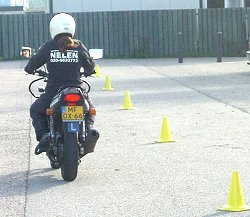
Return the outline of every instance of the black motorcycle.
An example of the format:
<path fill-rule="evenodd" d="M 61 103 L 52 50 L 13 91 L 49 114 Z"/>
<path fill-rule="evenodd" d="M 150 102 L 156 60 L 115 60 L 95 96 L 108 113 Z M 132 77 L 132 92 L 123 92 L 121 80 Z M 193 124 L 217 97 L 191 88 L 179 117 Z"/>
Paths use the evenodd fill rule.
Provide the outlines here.
<path fill-rule="evenodd" d="M 79 163 L 81 162 L 81 158 L 87 154 L 93 152 L 97 141 L 99 137 L 98 131 L 94 130 L 88 130 L 87 121 L 85 117 L 88 115 L 95 115 L 96 111 L 95 108 L 90 108 L 89 104 L 86 98 L 91 88 L 89 83 L 83 79 L 82 81 L 84 85 L 76 86 L 64 86 L 60 88 L 57 95 L 53 99 L 50 105 L 46 112 L 48 119 L 48 124 L 50 131 L 50 143 L 46 153 L 50 161 L 51 168 L 57 169 L 61 168 L 61 174 L 63 179 L 67 181 L 73 181 L 77 176 Z M 36 98 L 40 96 L 35 95 L 32 89 L 33 84 L 41 80 L 45 82 L 47 81 L 47 72 L 39 70 L 35 72 L 40 77 L 30 83 L 29 88 L 30 93 Z M 38 88 L 39 93 L 44 92 L 44 88 Z M 35 150 L 35 154 L 40 154 L 39 150 Z"/>

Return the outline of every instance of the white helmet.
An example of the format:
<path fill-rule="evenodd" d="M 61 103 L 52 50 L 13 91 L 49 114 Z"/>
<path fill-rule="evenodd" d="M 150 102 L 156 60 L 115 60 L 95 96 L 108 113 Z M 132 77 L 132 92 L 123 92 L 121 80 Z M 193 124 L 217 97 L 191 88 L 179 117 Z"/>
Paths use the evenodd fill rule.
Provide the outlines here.
<path fill-rule="evenodd" d="M 67 33 L 73 36 L 74 36 L 76 24 L 74 19 L 71 15 L 64 13 L 60 13 L 56 15 L 50 20 L 50 33 L 52 38 L 53 38 L 57 35 L 63 33 Z"/>

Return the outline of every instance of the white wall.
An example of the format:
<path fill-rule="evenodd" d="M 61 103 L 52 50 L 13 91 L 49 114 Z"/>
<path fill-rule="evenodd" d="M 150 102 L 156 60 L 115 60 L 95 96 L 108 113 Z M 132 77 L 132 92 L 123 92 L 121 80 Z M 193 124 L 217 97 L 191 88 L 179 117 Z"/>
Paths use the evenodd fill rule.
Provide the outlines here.
<path fill-rule="evenodd" d="M 143 0 L 111 0 L 111 11 L 119 11 L 136 10 L 141 10 L 141 1 Z"/>
<path fill-rule="evenodd" d="M 170 0 L 171 5 L 171 9 L 195 9 L 199 8 L 199 0 L 190 0 L 192 1 L 188 0 Z"/>
<path fill-rule="evenodd" d="M 60 12 L 78 12 L 101 11 L 117 11 L 138 10 L 146 10 L 169 9 L 194 9 L 199 8 L 199 0 L 53 0 L 53 12 L 57 13 Z"/>
<path fill-rule="evenodd" d="M 53 0 L 53 12 L 57 13 L 60 12 L 82 12 L 82 8 L 83 0 Z"/>
<path fill-rule="evenodd" d="M 53 0 L 53 10 L 55 13 L 60 12 L 80 12 L 103 11 L 117 11 L 138 10 L 148 10 L 181 9 L 196 9 L 200 7 L 200 0 Z M 225 7 L 244 7 L 244 0 L 225 0 Z M 207 0 L 202 0 L 203 8 L 207 8 Z"/>
<path fill-rule="evenodd" d="M 106 11 L 110 9 L 111 7 L 111 2 L 110 0 L 106 1 L 108 0 L 82 0 L 83 4 L 82 5 L 82 11 Z"/>
<path fill-rule="evenodd" d="M 244 0 L 225 0 L 225 7 L 244 7 Z"/>

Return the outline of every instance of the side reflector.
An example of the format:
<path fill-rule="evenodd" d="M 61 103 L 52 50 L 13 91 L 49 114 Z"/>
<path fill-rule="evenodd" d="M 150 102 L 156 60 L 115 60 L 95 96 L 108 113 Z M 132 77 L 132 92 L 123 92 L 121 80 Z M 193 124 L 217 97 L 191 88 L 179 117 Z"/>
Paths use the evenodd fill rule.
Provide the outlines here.
<path fill-rule="evenodd" d="M 96 109 L 94 108 L 90 108 L 89 110 L 89 114 L 92 115 L 96 115 Z"/>

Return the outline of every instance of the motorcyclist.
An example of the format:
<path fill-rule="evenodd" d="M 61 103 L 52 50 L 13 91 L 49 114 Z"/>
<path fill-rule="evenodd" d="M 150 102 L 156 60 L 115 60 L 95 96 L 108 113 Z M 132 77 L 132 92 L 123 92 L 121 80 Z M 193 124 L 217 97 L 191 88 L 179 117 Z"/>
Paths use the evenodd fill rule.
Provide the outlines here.
<path fill-rule="evenodd" d="M 49 131 L 46 114 L 46 110 L 49 106 L 53 98 L 61 86 L 74 85 L 79 85 L 82 83 L 80 77 L 81 77 L 80 68 L 84 67 L 84 76 L 89 76 L 95 73 L 95 64 L 87 49 L 82 42 L 73 38 L 75 31 L 76 24 L 74 19 L 71 15 L 64 13 L 60 13 L 51 18 L 50 24 L 50 32 L 52 39 L 42 45 L 37 52 L 37 53 L 32 56 L 24 69 L 27 73 L 32 74 L 43 65 L 47 63 L 48 78 L 44 93 L 30 106 L 30 114 L 33 126 L 35 128 L 36 138 L 39 142 L 36 148 L 40 153 L 45 152 L 50 141 Z M 87 125 L 89 131 L 93 128 L 94 120 L 94 116 L 87 117 Z M 91 101 L 88 97 L 87 99 L 91 107 L 94 107 Z"/>

